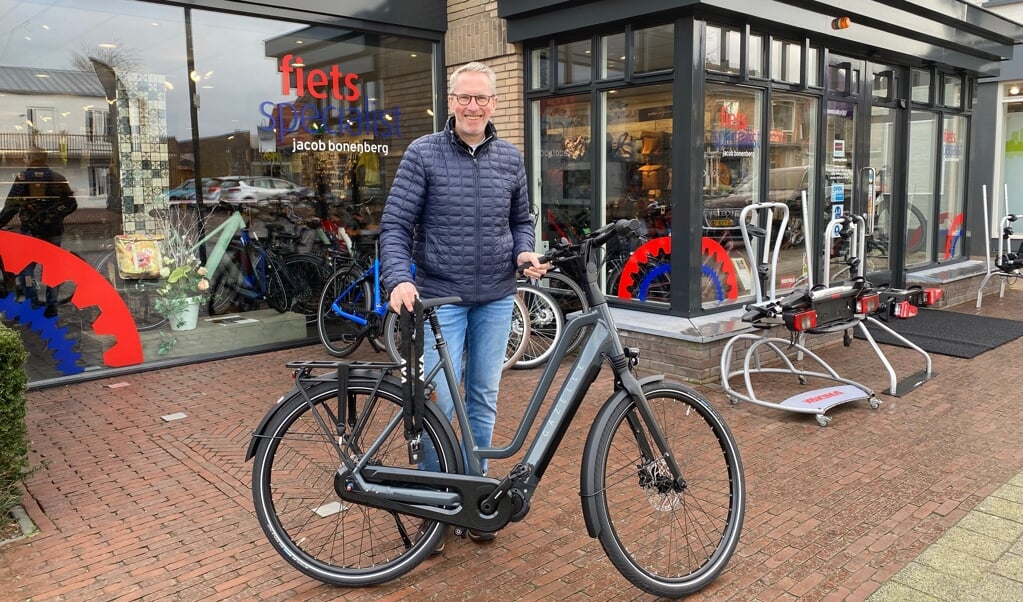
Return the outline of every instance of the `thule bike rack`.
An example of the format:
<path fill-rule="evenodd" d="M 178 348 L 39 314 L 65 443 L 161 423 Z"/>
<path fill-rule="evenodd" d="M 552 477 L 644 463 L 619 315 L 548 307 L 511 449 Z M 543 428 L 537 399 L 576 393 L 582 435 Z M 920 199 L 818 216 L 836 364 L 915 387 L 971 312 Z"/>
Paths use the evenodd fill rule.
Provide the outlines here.
<path fill-rule="evenodd" d="M 846 262 L 855 276 L 841 282 L 814 286 L 810 236 L 804 236 L 807 267 L 806 282 L 781 298 L 777 294 L 775 279 L 783 234 L 788 221 L 788 208 L 784 203 L 766 202 L 746 206 L 740 214 L 740 227 L 751 265 L 756 266 L 757 276 L 754 285 L 756 301 L 745 306 L 747 310 L 742 319 L 761 332 L 741 333 L 732 337 L 723 348 L 720 365 L 723 391 L 732 403 L 743 401 L 770 408 L 813 415 L 822 427 L 833 419 L 825 412 L 839 405 L 865 399 L 873 410 L 882 403 L 870 387 L 841 375 L 806 345 L 806 335 L 844 331 L 844 344 L 851 344 L 851 330 L 858 327 L 889 373 L 890 387 L 885 393 L 900 396 L 933 378 L 930 357 L 926 352 L 889 328 L 878 317 L 906 318 L 916 314 L 916 307 L 936 301 L 940 291 L 927 292 L 919 288 L 898 290 L 887 287 L 875 288 L 863 275 L 866 226 L 862 217 L 848 214 L 831 220 L 824 233 L 837 232 L 848 239 Z M 867 320 L 925 357 L 925 369 L 899 381 L 892 366 L 867 328 Z M 826 380 L 828 386 L 798 392 L 779 402 L 766 400 L 756 394 L 754 384 L 756 374 L 794 374 L 802 386 L 813 378 Z M 732 370 L 734 347 L 748 342 L 740 368 Z M 787 329 L 788 337 L 768 335 L 767 331 L 781 327 Z M 732 388 L 730 380 L 741 376 L 744 386 L 742 391 Z M 825 244 L 825 266 L 831 264 L 831 244 Z M 768 365 L 761 354 L 770 351 L 775 361 Z M 815 365 L 803 368 L 804 358 L 809 358 Z M 830 271 L 825 267 L 824 276 L 827 283 Z M 751 233 L 760 241 L 758 246 L 751 237 Z M 804 215 L 808 215 L 803 194 Z M 771 231 L 780 222 L 779 232 Z"/>

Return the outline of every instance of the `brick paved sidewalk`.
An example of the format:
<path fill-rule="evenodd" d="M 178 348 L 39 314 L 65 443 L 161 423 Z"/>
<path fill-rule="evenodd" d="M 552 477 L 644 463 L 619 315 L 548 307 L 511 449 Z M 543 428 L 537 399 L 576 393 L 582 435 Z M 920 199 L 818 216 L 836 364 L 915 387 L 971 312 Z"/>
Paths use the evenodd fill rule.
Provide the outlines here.
<path fill-rule="evenodd" d="M 611 389 L 606 375 L 598 381 L 532 502 L 532 513 L 510 526 L 489 546 L 451 540 L 443 554 L 393 582 L 367 590 L 344 590 L 323 585 L 294 571 L 268 544 L 253 515 L 249 487 L 251 465 L 242 459 L 252 430 L 270 404 L 291 385 L 285 361 L 326 357 L 315 346 L 51 388 L 28 394 L 32 461 L 43 467 L 28 480 L 30 515 L 42 527 L 39 535 L 0 547 L 0 600 L 477 600 L 649 600 L 620 576 L 583 528 L 578 491 L 578 464 L 589 421 Z M 901 399 L 882 395 L 883 405 L 876 411 L 859 402 L 839 407 L 829 427 L 819 427 L 814 418 L 746 404 L 730 405 L 718 387 L 700 388 L 723 413 L 739 442 L 748 482 L 747 516 L 739 548 L 723 575 L 692 600 L 863 600 L 877 591 L 878 599 L 900 599 L 892 583 L 914 588 L 913 566 L 931 567 L 940 548 L 928 548 L 947 534 L 979 528 L 970 513 L 994 493 L 1013 495 L 1002 487 L 1023 470 L 1023 402 L 1016 391 L 1023 375 L 1023 338 L 969 360 L 932 355 L 936 378 Z M 821 354 L 842 373 L 882 391 L 888 379 L 868 346 L 855 340 L 851 348 L 831 347 Z M 537 371 L 510 371 L 505 382 L 496 441 L 507 441 Z M 1023 292 L 1009 289 L 1005 299 L 987 298 L 980 315 L 1023 317 Z M 900 375 L 920 370 L 919 357 L 899 348 L 883 347 Z M 1009 562 L 1020 553 L 1018 544 L 1004 551 Z M 792 390 L 792 378 L 768 388 Z M 161 418 L 178 413 L 186 417 L 168 421 Z"/>

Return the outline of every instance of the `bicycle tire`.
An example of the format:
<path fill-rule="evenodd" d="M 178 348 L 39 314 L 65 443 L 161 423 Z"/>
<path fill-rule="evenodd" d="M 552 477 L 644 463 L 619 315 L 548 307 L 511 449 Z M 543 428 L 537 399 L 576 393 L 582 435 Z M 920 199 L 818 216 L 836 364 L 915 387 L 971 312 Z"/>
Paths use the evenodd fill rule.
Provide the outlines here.
<path fill-rule="evenodd" d="M 265 293 L 264 297 L 269 307 L 280 313 L 288 312 L 291 307 L 291 300 L 281 274 L 287 269 L 281 257 L 271 250 L 265 249 Z"/>
<path fill-rule="evenodd" d="M 207 305 L 208 312 L 211 316 L 227 314 L 233 311 L 242 304 L 243 297 L 240 291 L 242 279 L 242 273 L 235 263 L 226 259 L 222 261 L 212 280 L 211 293 Z"/>
<path fill-rule="evenodd" d="M 603 407 L 594 422 L 583 453 L 583 491 L 595 492 L 592 503 L 584 506 L 589 526 L 598 525 L 600 543 L 614 566 L 635 586 L 656 596 L 679 597 L 701 590 L 720 574 L 737 547 L 745 511 L 745 481 L 736 440 L 717 411 L 698 393 L 678 383 L 658 381 L 643 384 L 643 391 L 678 465 L 684 471 L 682 484 L 665 477 L 664 463 L 641 451 L 654 446 L 634 401 L 627 395 Z"/>
<path fill-rule="evenodd" d="M 293 566 L 307 576 L 333 585 L 353 587 L 380 584 L 405 574 L 426 559 L 446 534 L 446 524 L 343 500 L 337 495 L 339 463 L 338 433 L 324 430 L 317 418 L 329 425 L 343 424 L 334 410 L 351 399 L 360 410 L 359 422 L 348 434 L 354 446 L 347 451 L 360 457 L 378 440 L 382 441 L 369 462 L 375 466 L 411 468 L 401 419 L 387 422 L 402 411 L 401 386 L 392 378 L 378 384 L 376 379 L 353 377 L 342 398 L 334 381 L 317 384 L 308 391 L 309 401 L 297 391 L 280 403 L 261 435 L 255 450 L 251 486 L 256 517 L 272 546 Z M 427 404 L 423 435 L 423 446 L 435 450 L 440 472 L 459 472 L 455 449 L 443 419 L 432 404 Z"/>
<path fill-rule="evenodd" d="M 143 331 L 155 329 L 166 322 L 167 318 L 156 312 L 155 304 L 158 297 L 157 290 L 160 284 L 159 280 L 128 280 L 120 278 L 115 253 L 111 251 L 102 256 L 95 265 L 96 271 L 102 275 L 115 289 L 128 308 L 138 331 Z"/>
<path fill-rule="evenodd" d="M 530 282 L 555 299 L 566 323 L 577 314 L 587 311 L 590 306 L 583 291 L 576 281 L 567 275 L 559 271 L 549 271 L 541 278 Z M 576 349 L 586 337 L 590 329 L 588 327 L 580 330 L 569 345 L 566 352 L 570 353 Z"/>
<path fill-rule="evenodd" d="M 305 316 L 307 326 L 313 326 L 317 319 L 317 312 L 320 295 L 327 280 L 331 274 L 325 261 L 316 255 L 306 254 L 295 254 L 284 257 L 287 281 L 286 285 L 289 289 L 292 310 Z"/>
<path fill-rule="evenodd" d="M 555 346 L 564 334 L 564 318 L 554 298 L 534 285 L 519 283 L 516 297 L 524 301 L 529 329 L 525 348 L 518 360 L 512 363 L 515 368 L 533 368 L 544 364 L 552 354 Z"/>
<path fill-rule="evenodd" d="M 320 340 L 330 354 L 339 358 L 348 356 L 356 350 L 368 331 L 366 326 L 362 326 L 336 313 L 331 307 L 336 303 L 343 311 L 363 317 L 367 320 L 371 320 L 372 289 L 364 271 L 355 266 L 334 273 L 324 286 L 318 305 L 317 314 L 317 329 Z"/>
<path fill-rule="evenodd" d="M 513 300 L 513 311 L 503 370 L 513 367 L 525 351 L 529 341 L 530 329 L 529 322 L 526 318 L 528 311 L 523 300 L 517 296 Z M 398 323 L 398 315 L 393 312 L 388 312 L 383 322 L 384 346 L 391 360 L 397 362 L 401 360 L 400 345 L 401 338 Z"/>

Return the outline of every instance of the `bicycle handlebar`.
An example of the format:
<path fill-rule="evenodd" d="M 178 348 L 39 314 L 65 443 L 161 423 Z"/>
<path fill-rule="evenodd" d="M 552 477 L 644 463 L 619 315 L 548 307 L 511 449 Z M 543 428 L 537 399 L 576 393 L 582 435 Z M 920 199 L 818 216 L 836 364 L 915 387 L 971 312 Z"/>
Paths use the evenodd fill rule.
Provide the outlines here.
<path fill-rule="evenodd" d="M 556 266 L 577 259 L 581 251 L 584 256 L 592 249 L 603 245 L 615 236 L 639 237 L 641 226 L 639 219 L 620 219 L 616 221 L 607 223 L 583 238 L 580 242 L 558 245 L 539 258 L 540 263 L 552 263 Z M 517 272 L 521 274 L 531 264 L 522 264 L 517 267 Z"/>

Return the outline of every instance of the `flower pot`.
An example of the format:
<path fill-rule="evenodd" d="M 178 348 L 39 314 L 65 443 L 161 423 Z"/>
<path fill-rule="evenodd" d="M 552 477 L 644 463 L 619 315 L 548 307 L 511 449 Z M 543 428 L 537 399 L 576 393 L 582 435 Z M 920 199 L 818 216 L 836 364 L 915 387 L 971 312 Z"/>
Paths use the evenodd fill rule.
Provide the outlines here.
<path fill-rule="evenodd" d="M 195 329 L 197 325 L 199 310 L 201 299 L 197 297 L 193 297 L 188 300 L 179 312 L 168 315 L 168 320 L 171 330 L 180 331 L 185 331 Z"/>

